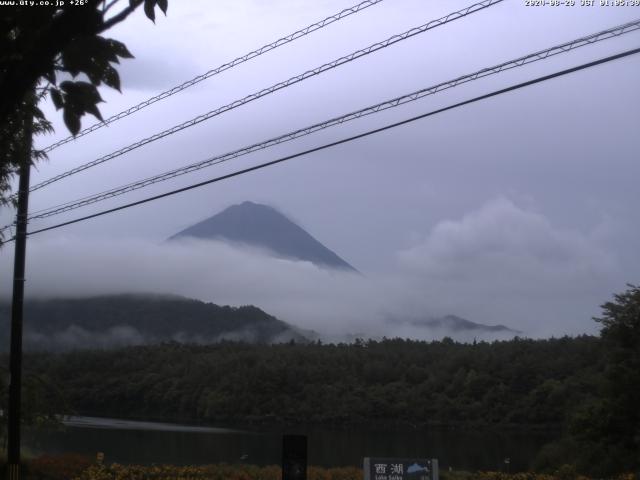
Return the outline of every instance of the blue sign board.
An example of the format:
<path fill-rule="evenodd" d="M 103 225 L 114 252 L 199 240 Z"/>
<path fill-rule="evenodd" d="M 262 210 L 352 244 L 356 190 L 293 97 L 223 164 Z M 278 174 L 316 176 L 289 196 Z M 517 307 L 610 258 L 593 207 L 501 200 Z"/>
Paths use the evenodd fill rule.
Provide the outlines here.
<path fill-rule="evenodd" d="M 384 458 L 366 457 L 364 460 L 364 480 L 438 480 L 438 463 L 437 459 L 397 458 Z"/>

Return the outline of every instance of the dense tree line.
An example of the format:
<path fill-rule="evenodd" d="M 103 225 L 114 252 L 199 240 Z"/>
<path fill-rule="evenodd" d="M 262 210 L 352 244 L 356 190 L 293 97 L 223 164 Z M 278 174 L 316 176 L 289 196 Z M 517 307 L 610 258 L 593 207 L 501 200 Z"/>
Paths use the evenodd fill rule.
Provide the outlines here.
<path fill-rule="evenodd" d="M 640 469 L 640 287 L 632 286 L 603 305 L 600 335 L 539 340 L 519 339 L 489 343 L 461 344 L 447 338 L 441 341 L 425 342 L 397 339 L 324 345 L 320 343 L 254 344 L 227 342 L 208 345 L 169 343 L 107 351 L 77 351 L 61 354 L 48 353 L 32 354 L 25 358 L 26 372 L 66 401 L 58 412 L 198 422 L 244 424 L 253 422 L 292 423 L 411 425 L 417 427 L 436 425 L 464 428 L 492 426 L 562 427 L 557 440 L 542 451 L 535 465 L 543 469 L 571 463 L 576 470 L 600 477 Z"/>
<path fill-rule="evenodd" d="M 158 346 L 133 347 L 116 351 L 82 351 L 65 354 L 41 354 L 29 356 L 24 363 L 60 386 L 70 404 L 79 414 L 219 422 L 355 423 L 371 422 L 412 424 L 517 425 L 555 426 L 562 424 L 575 405 L 594 395 L 603 365 L 601 342 L 595 336 L 546 340 L 516 340 L 506 342 L 459 344 L 447 339 L 432 343 L 395 339 L 335 345 L 307 344 L 252 345 L 228 342 L 204 346 L 169 343 Z"/>

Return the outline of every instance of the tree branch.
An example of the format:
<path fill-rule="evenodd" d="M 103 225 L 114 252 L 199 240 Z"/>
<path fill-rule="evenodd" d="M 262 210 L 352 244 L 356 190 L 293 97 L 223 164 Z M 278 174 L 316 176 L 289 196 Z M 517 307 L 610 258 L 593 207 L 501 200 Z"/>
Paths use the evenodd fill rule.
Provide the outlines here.
<path fill-rule="evenodd" d="M 107 13 L 119 0 L 113 0 L 108 4 L 106 4 L 106 0 L 104 0 L 104 3 L 105 5 L 102 10 L 103 15 Z"/>
<path fill-rule="evenodd" d="M 95 33 L 100 33 L 123 21 L 124 20 L 143 3 L 143 0 L 135 0 L 135 1 L 116 15 L 105 21 L 100 29 Z M 118 0 L 114 0 L 113 4 Z"/>

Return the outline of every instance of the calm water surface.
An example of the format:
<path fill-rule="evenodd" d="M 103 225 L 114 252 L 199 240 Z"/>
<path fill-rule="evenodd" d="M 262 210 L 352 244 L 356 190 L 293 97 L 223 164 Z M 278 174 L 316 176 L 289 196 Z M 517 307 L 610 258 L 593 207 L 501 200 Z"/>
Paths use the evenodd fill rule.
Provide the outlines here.
<path fill-rule="evenodd" d="M 526 470 L 543 445 L 554 438 L 554 434 L 521 430 L 497 431 L 463 431 L 438 429 L 422 430 L 407 429 L 394 431 L 357 428 L 300 427 L 283 430 L 253 430 L 218 428 L 88 417 L 68 417 L 64 431 L 54 432 L 25 431 L 24 444 L 37 453 L 60 453 L 73 452 L 94 456 L 98 452 L 104 452 L 106 462 L 149 464 L 174 464 L 247 463 L 261 465 L 279 464 L 281 457 L 281 435 L 287 433 L 304 434 L 308 436 L 309 464 L 323 466 L 362 466 L 362 459 L 366 456 L 430 457 L 439 459 L 441 468 L 480 470 Z M 511 459 L 508 467 L 504 462 L 505 458 Z"/>

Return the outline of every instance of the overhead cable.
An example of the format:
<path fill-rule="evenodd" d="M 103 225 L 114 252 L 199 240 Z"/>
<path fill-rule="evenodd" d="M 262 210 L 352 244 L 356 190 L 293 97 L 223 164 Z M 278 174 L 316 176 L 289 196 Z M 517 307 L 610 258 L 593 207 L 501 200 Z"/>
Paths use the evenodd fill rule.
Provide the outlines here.
<path fill-rule="evenodd" d="M 628 33 L 640 29 L 640 19 L 620 25 L 543 50 L 489 67 L 407 94 L 337 117 L 263 141 L 195 163 L 105 191 L 31 213 L 29 220 L 46 218 L 121 195 L 164 181 L 205 168 L 308 135 L 312 133 L 420 99 L 471 81 L 545 59 L 574 49 Z"/>
<path fill-rule="evenodd" d="M 84 129 L 74 136 L 69 136 L 54 143 L 45 148 L 44 152 L 49 152 L 61 146 L 117 121 L 143 109 L 157 102 L 174 95 L 209 78 L 291 42 L 323 28 L 331 24 L 383 1 L 384 0 L 366 0 L 354 6 L 345 9 L 324 19 L 270 43 L 221 65 L 144 101 L 89 127 Z"/>
<path fill-rule="evenodd" d="M 152 142 L 176 133 L 243 105 L 322 73 L 412 37 L 489 7 L 505 0 L 484 0 L 463 9 L 391 37 L 383 41 L 376 43 L 335 60 L 293 77 L 223 106 L 134 143 L 37 184 L 30 188 L 31 192 L 39 189 L 70 176 L 118 157 Z"/>
<path fill-rule="evenodd" d="M 277 159 L 204 181 L 127 204 L 47 227 L 30 231 L 27 235 L 32 235 L 77 223 L 171 196 L 258 170 L 329 148 L 363 138 L 426 118 L 447 111 L 487 99 L 575 72 L 613 61 L 621 58 L 640 53 L 640 47 L 624 52 L 547 75 L 543 76 L 464 101 L 401 121 L 346 138 Z"/>

